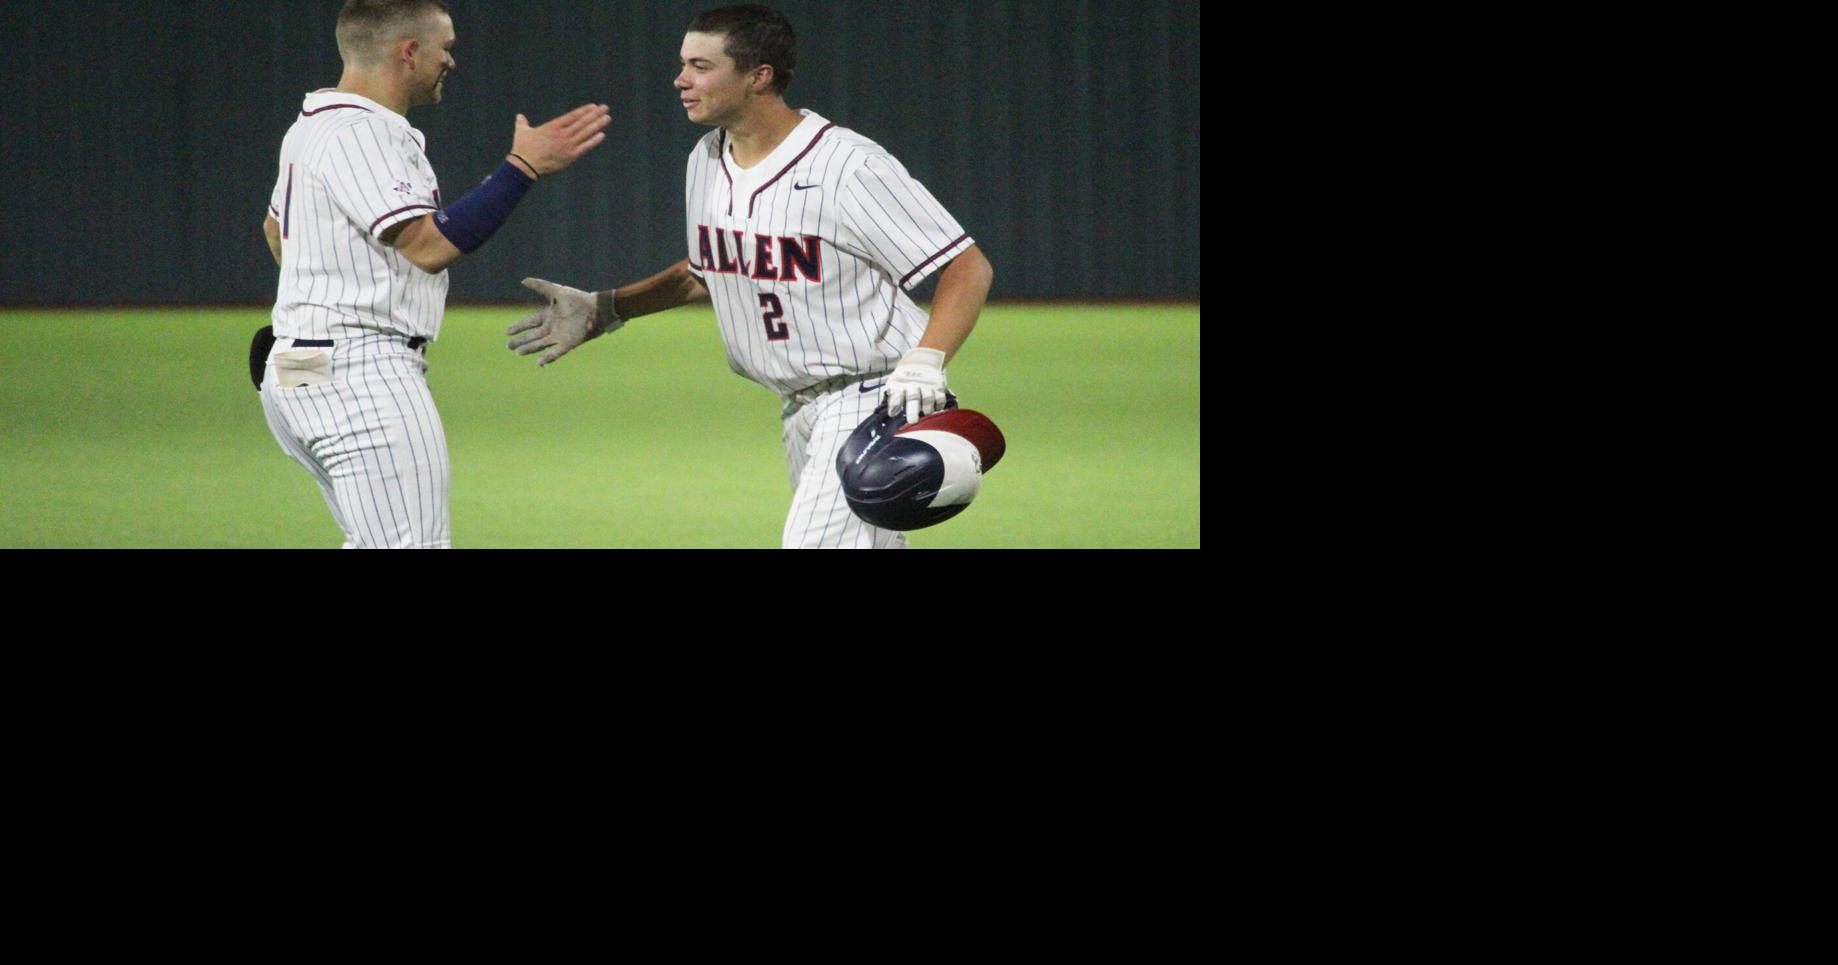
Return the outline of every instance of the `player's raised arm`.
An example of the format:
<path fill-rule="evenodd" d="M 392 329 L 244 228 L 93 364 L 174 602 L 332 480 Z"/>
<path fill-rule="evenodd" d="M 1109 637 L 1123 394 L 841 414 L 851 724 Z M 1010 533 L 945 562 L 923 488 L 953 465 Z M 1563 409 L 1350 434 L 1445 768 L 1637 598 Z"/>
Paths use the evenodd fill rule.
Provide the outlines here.
<path fill-rule="evenodd" d="M 620 328 L 629 319 L 708 299 L 707 289 L 688 271 L 686 258 L 655 275 L 620 288 L 588 292 L 540 279 L 525 278 L 524 286 L 548 298 L 550 304 L 507 328 L 506 335 L 514 336 L 506 347 L 523 356 L 548 349 L 538 366 L 549 364 L 587 341 Z"/>
<path fill-rule="evenodd" d="M 396 247 L 409 261 L 428 273 L 439 272 L 478 248 L 504 224 L 529 187 L 542 176 L 562 171 L 606 139 L 604 131 L 611 121 L 607 105 L 587 104 L 537 127 L 531 127 L 523 114 L 516 115 L 512 149 L 502 164 L 475 189 L 438 212 L 405 223 L 384 234 L 383 241 Z"/>

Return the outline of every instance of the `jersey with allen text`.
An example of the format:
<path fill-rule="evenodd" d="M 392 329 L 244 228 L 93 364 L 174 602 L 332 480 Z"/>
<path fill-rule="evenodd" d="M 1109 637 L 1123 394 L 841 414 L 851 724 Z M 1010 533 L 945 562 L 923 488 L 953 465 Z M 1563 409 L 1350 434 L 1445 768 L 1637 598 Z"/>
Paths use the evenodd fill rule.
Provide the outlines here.
<path fill-rule="evenodd" d="M 891 371 L 921 336 L 929 318 L 906 293 L 974 243 L 949 212 L 880 145 L 805 110 L 805 118 L 767 158 L 745 170 L 736 165 L 725 130 L 718 129 L 703 137 L 689 158 L 686 181 L 688 267 L 709 292 L 733 371 L 788 396 L 837 377 L 870 377 Z"/>

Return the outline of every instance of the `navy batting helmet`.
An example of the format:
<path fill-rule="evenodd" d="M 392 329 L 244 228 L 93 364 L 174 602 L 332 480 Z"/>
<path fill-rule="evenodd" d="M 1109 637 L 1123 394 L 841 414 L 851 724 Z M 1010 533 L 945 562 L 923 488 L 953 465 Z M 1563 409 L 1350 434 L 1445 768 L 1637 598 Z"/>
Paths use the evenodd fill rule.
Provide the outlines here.
<path fill-rule="evenodd" d="M 982 477 L 1005 453 L 1005 438 L 992 421 L 978 411 L 952 407 L 907 424 L 903 415 L 888 415 L 883 406 L 863 421 L 844 444 L 836 460 L 846 500 L 858 517 L 876 527 L 900 531 L 919 529 L 943 522 L 964 510 L 979 491 Z"/>

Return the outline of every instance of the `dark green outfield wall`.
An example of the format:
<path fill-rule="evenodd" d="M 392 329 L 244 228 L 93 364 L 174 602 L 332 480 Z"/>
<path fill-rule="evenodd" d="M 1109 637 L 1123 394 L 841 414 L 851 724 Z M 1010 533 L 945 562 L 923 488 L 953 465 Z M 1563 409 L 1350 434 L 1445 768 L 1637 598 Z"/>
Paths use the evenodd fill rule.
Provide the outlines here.
<path fill-rule="evenodd" d="M 935 2 L 780 2 L 799 34 L 803 64 L 787 99 L 879 141 L 905 163 L 977 238 L 997 270 L 994 298 L 1199 298 L 1200 66 L 1198 0 L 943 0 Z M 262 303 L 273 299 L 274 267 L 259 233 L 281 140 L 306 90 L 336 84 L 341 69 L 331 29 L 341 0 L 114 2 L 0 3 L 0 173 L 0 304 Z M 443 104 L 411 112 L 449 199 L 469 189 L 503 157 L 519 110 L 538 122 L 586 101 L 610 103 L 614 119 L 610 142 L 530 194 L 505 230 L 451 272 L 454 301 L 521 301 L 520 277 L 532 273 L 589 288 L 631 280 L 681 258 L 684 158 L 704 129 L 686 122 L 671 86 L 684 25 L 702 3 L 449 0 L 459 41 Z"/>

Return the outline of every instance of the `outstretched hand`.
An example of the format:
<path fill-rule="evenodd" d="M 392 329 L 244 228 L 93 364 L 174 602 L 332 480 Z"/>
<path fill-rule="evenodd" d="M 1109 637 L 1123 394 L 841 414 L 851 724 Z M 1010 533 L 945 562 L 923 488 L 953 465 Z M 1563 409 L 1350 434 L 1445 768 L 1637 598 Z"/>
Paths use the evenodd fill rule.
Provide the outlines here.
<path fill-rule="evenodd" d="M 593 293 L 535 278 L 524 278 L 522 285 L 550 299 L 546 307 L 508 327 L 505 334 L 515 336 L 506 346 L 521 356 L 550 349 L 539 361 L 539 366 L 546 366 L 585 342 L 622 327 L 625 320 L 615 317 L 608 319 L 599 317 L 597 296 Z"/>
<path fill-rule="evenodd" d="M 537 175 L 547 175 L 563 170 L 606 139 L 605 129 L 610 123 L 610 108 L 603 104 L 587 104 L 533 128 L 523 113 L 516 116 L 512 152 L 520 156 L 536 169 Z"/>

